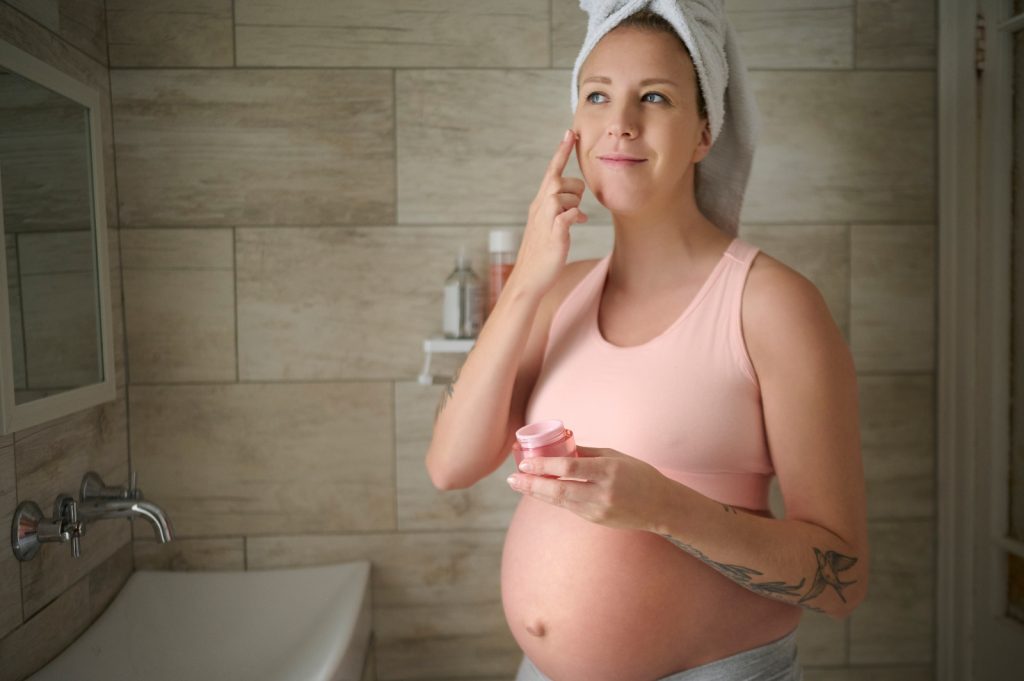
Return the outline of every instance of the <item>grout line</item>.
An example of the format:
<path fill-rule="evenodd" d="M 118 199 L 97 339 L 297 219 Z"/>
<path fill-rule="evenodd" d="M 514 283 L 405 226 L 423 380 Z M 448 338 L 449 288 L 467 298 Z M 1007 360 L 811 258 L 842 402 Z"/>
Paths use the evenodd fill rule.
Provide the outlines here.
<path fill-rule="evenodd" d="M 548 17 L 549 22 L 548 26 L 549 40 L 549 68 L 554 68 L 553 32 L 554 31 L 553 18 L 553 4 L 554 0 L 549 0 L 548 9 L 549 16 Z"/>
<path fill-rule="evenodd" d="M 394 492 L 393 496 L 394 502 L 394 513 L 395 531 L 400 531 L 399 522 L 398 481 L 398 477 L 397 473 L 398 467 L 397 436 L 397 382 L 391 382 L 392 405 L 392 444 L 391 448 L 392 452 L 393 474 Z"/>
<path fill-rule="evenodd" d="M 848 339 L 848 345 L 852 354 L 853 334 L 853 322 L 852 318 L 854 277 L 853 274 L 853 239 L 854 227 L 851 223 L 846 225 L 847 231 L 848 284 L 847 299 L 847 315 L 846 324 Z"/>
<path fill-rule="evenodd" d="M 312 223 L 290 224 L 238 224 L 233 226 L 240 228 L 275 229 L 285 230 L 290 229 L 383 229 L 406 228 L 429 229 L 429 228 L 446 229 L 450 227 L 477 227 L 504 226 L 523 227 L 517 220 L 510 219 L 491 222 L 484 220 L 477 220 L 469 222 L 442 221 L 434 222 L 401 222 L 368 224 L 364 222 L 345 224 L 336 223 L 318 224 Z M 876 220 L 831 221 L 826 220 L 792 221 L 744 221 L 741 226 L 741 231 L 749 227 L 824 227 L 849 225 L 868 226 L 924 226 L 935 227 L 937 220 L 918 220 L 888 219 Z M 134 224 L 130 229 L 137 230 L 210 230 L 231 228 L 227 225 L 207 226 L 200 227 L 193 225 Z M 587 229 L 600 229 L 613 227 L 612 223 L 594 223 L 588 222 L 577 226 Z M 162 269 L 212 270 L 217 268 L 198 268 L 175 267 Z"/>
<path fill-rule="evenodd" d="M 240 362 L 238 308 L 238 280 L 237 257 L 237 228 L 232 227 L 233 267 L 233 273 L 234 299 L 233 303 L 234 319 L 234 336 L 235 366 L 236 372 L 235 379 L 235 383 L 240 382 Z"/>
<path fill-rule="evenodd" d="M 397 126 L 398 128 L 397 113 L 398 102 L 397 97 L 397 73 L 398 69 L 393 69 L 392 74 L 392 113 L 393 135 L 393 173 L 394 191 L 393 218 L 395 223 L 398 223 L 399 193 L 398 179 L 399 175 L 398 147 Z"/>
<path fill-rule="evenodd" d="M 315 66 L 283 66 L 261 65 L 255 68 L 271 71 L 275 70 L 292 71 L 300 70 L 313 71 L 377 71 L 398 69 L 413 71 L 442 71 L 447 73 L 462 71 L 503 72 L 510 71 L 571 72 L 573 67 L 499 66 L 413 66 L 409 65 L 340 66 L 323 65 Z M 805 73 L 809 74 L 856 73 L 935 73 L 935 67 L 895 67 L 891 68 L 875 67 L 863 69 L 847 68 L 776 67 L 747 68 L 750 73 Z M 118 66 L 116 70 L 171 71 L 233 70 L 234 66 Z"/>
<path fill-rule="evenodd" d="M 24 280 L 20 255 L 20 235 L 15 233 L 14 244 L 15 258 L 18 265 L 18 298 L 19 312 L 21 316 L 22 353 L 24 376 L 23 377 L 26 387 L 29 387 L 28 372 L 28 345 L 25 318 L 24 287 L 20 282 Z"/>

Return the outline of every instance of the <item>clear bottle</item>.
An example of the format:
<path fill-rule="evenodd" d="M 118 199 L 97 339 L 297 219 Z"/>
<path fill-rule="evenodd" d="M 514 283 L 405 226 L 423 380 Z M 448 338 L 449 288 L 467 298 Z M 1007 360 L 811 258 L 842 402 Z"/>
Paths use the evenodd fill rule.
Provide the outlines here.
<path fill-rule="evenodd" d="M 472 269 L 470 260 L 466 253 L 465 246 L 460 246 L 455 268 L 446 280 L 444 287 L 443 314 L 443 331 L 446 338 L 476 338 L 483 324 L 483 292 L 479 279 Z"/>
<path fill-rule="evenodd" d="M 489 236 L 489 249 L 490 255 L 488 301 L 486 316 L 490 315 L 511 273 L 515 260 L 518 247 L 516 241 L 516 235 L 514 231 L 506 229 L 491 230 Z"/>

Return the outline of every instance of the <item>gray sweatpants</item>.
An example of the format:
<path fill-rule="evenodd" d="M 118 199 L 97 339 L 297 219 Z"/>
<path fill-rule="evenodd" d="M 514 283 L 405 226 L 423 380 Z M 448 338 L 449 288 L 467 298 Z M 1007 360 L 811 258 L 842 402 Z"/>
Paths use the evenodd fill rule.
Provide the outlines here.
<path fill-rule="evenodd" d="M 776 641 L 664 677 L 657 681 L 802 681 L 802 671 L 797 656 L 796 629 Z M 515 681 L 553 681 L 542 674 L 528 658 L 524 656 Z"/>

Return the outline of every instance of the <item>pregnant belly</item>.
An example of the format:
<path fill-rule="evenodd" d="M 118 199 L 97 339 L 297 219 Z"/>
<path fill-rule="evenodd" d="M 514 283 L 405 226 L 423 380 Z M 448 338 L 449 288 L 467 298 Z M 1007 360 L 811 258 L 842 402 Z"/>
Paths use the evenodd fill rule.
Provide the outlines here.
<path fill-rule="evenodd" d="M 503 603 L 508 624 L 520 647 L 545 675 L 557 681 L 649 681 L 779 639 L 798 625 L 802 608 L 754 594 L 653 533 L 605 528 L 587 521 L 570 512 L 524 496 L 512 518 L 504 546 L 501 578 Z"/>

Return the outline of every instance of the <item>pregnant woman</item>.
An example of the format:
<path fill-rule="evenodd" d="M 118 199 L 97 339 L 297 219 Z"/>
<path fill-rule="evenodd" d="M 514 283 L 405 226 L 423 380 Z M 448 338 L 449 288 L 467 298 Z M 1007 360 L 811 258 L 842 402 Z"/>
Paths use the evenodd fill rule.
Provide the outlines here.
<path fill-rule="evenodd" d="M 508 456 L 519 427 L 557 418 L 575 433 L 579 457 L 531 458 L 508 481 L 521 498 L 507 534 L 500 576 L 507 624 L 525 653 L 517 679 L 565 681 L 785 681 L 801 679 L 794 632 L 805 608 L 843 619 L 865 598 L 869 564 L 855 371 L 850 352 L 817 288 L 801 275 L 736 236 L 740 209 L 752 157 L 756 115 L 732 29 L 716 0 L 583 1 L 591 19 L 572 81 L 573 123 L 551 160 L 529 214 L 514 271 L 464 364 L 442 396 L 425 465 L 440 489 L 466 488 L 497 469 Z M 614 223 L 614 250 L 604 258 L 567 263 L 571 226 L 587 219 L 579 205 L 586 186 L 610 212 Z M 777 475 L 786 515 L 775 519 L 767 505 L 771 476 Z M 585 180 L 562 176 L 573 148 Z"/>

